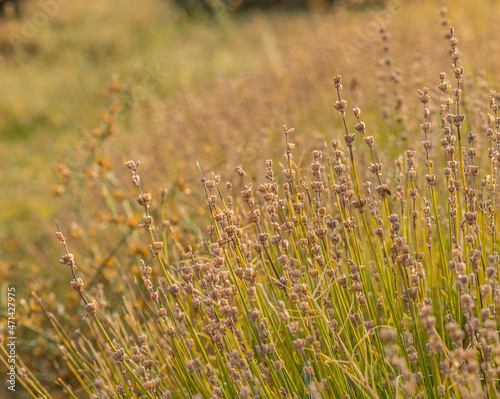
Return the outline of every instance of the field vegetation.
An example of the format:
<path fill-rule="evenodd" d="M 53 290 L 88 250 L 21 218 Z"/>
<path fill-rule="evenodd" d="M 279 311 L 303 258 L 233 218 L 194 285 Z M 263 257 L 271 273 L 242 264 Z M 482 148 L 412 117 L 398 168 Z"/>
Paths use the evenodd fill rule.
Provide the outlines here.
<path fill-rule="evenodd" d="M 123 0 L 119 3 L 94 1 L 57 3 L 50 13 L 37 2 L 25 2 L 22 19 L 1 20 L 0 67 L 0 154 L 2 161 L 0 292 L 6 299 L 8 287 L 16 286 L 18 391 L 11 397 L 58 398 L 438 398 L 499 397 L 500 384 L 498 191 L 495 186 L 500 158 L 500 134 L 497 21 L 500 14 L 498 2 L 410 2 L 396 0 L 371 4 L 311 2 L 310 10 L 243 10 L 238 13 L 183 10 L 168 2 Z M 0 364 L 7 367 L 7 346 L 0 346 Z M 9 314 L 2 299 L 0 318 Z M 0 330 L 5 345 L 6 322 Z"/>

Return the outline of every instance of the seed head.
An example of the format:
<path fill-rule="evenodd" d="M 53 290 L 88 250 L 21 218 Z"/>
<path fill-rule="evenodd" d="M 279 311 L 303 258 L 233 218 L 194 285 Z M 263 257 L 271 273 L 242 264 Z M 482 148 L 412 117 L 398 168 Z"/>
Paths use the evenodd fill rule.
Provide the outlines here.
<path fill-rule="evenodd" d="M 85 312 L 84 319 L 87 319 L 95 315 L 96 313 L 96 307 L 95 303 L 89 303 L 84 306 L 84 307 Z"/>

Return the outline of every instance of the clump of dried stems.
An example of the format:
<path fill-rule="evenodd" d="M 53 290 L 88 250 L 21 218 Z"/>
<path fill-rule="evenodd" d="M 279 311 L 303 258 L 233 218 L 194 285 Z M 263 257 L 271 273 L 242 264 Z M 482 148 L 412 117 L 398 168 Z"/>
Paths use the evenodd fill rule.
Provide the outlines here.
<path fill-rule="evenodd" d="M 405 398 L 500 398 L 500 300 L 496 177 L 500 158 L 500 120 L 495 91 L 484 97 L 489 107 L 482 130 L 467 132 L 463 93 L 464 69 L 461 65 L 458 41 L 452 28 L 448 37 L 451 47 L 451 79 L 441 72 L 438 85 L 442 100 L 431 99 L 431 90 L 425 87 L 399 107 L 402 130 L 406 125 L 408 103 L 421 103 L 421 132 L 402 132 L 394 165 L 382 163 L 389 156 L 362 119 L 361 108 L 350 108 L 342 93 L 342 79 L 338 74 L 333 80 L 335 103 L 345 135 L 331 141 L 331 146 L 313 152 L 309 171 L 295 163 L 294 128 L 283 127 L 285 153 L 278 169 L 271 159 L 267 161 L 261 184 L 251 183 L 242 165 L 236 166 L 236 180 L 223 184 L 219 175 L 208 178 L 202 173 L 201 183 L 210 217 L 204 239 L 191 244 L 179 259 L 181 244 L 171 230 L 163 210 L 164 197 L 157 203 L 141 182 L 138 162 L 126 161 L 143 215 L 138 226 L 149 250 L 138 263 L 141 281 L 134 280 L 126 268 L 120 270 L 128 290 L 118 310 L 106 309 L 103 298 L 88 295 L 65 236 L 57 226 L 57 237 L 64 246 L 62 262 L 68 269 L 72 287 L 80 295 L 87 325 L 78 335 L 70 335 L 38 299 L 55 330 L 62 355 L 73 376 L 73 386 L 59 380 L 69 397 L 114 398 Z M 31 372 L 21 380 L 33 397 L 52 397 Z M 432 112 L 432 102 L 440 105 Z"/>

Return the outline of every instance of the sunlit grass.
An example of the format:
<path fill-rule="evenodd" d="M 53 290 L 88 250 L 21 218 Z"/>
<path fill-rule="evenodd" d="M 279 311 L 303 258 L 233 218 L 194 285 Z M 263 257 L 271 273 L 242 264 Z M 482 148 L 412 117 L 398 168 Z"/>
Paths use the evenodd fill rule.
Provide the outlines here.
<path fill-rule="evenodd" d="M 153 2 L 109 15 L 110 5 L 94 4 L 96 16 L 86 15 L 81 5 L 70 4 L 57 23 L 38 35 L 39 54 L 9 56 L 3 66 L 16 77 L 4 83 L 8 93 L 0 105 L 11 111 L 4 130 L 18 133 L 2 136 L 7 164 L 4 223 L 7 260 L 23 257 L 7 275 L 9 284 L 20 285 L 19 326 L 27 387 L 43 397 L 296 397 L 496 397 L 498 388 L 497 283 L 498 266 L 495 174 L 498 163 L 498 127 L 495 65 L 491 61 L 496 50 L 492 34 L 496 6 L 468 4 L 440 15 L 432 2 L 406 6 L 384 22 L 384 30 L 366 28 L 386 15 L 382 9 L 355 13 L 340 9 L 331 14 L 249 14 L 227 21 L 175 19 L 159 12 L 167 9 Z M 449 22 L 458 29 L 460 55 L 451 72 Z M 61 220 L 57 235 L 69 252 L 47 236 L 53 216 Z M 29 189 L 12 190 L 20 179 L 31 182 Z M 408 25 L 406 15 L 413 15 L 421 24 Z M 56 263 L 58 248 L 64 265 Z"/>

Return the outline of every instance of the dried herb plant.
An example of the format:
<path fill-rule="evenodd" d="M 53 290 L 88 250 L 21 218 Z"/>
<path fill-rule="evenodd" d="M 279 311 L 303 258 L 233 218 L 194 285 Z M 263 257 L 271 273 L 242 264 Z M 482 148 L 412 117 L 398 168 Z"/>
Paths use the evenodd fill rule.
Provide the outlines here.
<path fill-rule="evenodd" d="M 37 296 L 37 302 L 52 324 L 63 357 L 75 384 L 59 381 L 68 396 L 99 398 L 398 398 L 499 398 L 500 385 L 500 301 L 496 175 L 500 158 L 500 121 L 496 91 L 483 94 L 487 112 L 485 129 L 466 133 L 463 92 L 465 73 L 453 27 L 447 37 L 451 46 L 451 84 L 441 72 L 434 91 L 427 86 L 395 107 L 405 139 L 398 144 L 399 152 L 391 165 L 389 149 L 378 145 L 359 107 L 350 108 L 344 97 L 341 75 L 333 78 L 332 98 L 344 139 L 334 138 L 328 148 L 313 150 L 310 169 L 295 161 L 296 147 L 292 140 L 301 132 L 283 126 L 283 161 L 267 160 L 260 181 L 251 182 L 242 164 L 236 165 L 234 179 L 224 184 L 221 175 L 208 176 L 201 167 L 201 188 L 208 211 L 206 234 L 198 241 L 184 246 L 172 228 L 163 209 L 166 191 L 158 201 L 143 185 L 139 161 L 126 162 L 137 197 L 135 211 L 143 218 L 133 231 L 148 249 L 132 259 L 140 273 L 135 275 L 122 264 L 118 270 L 128 293 L 122 297 L 119 311 L 106 308 L 104 296 L 87 294 L 67 239 L 57 224 L 56 234 L 64 249 L 61 263 L 66 267 L 71 287 L 78 292 L 87 325 L 76 335 L 69 335 Z M 52 397 L 32 373 L 26 371 L 22 381 L 32 397 Z M 421 131 L 411 131 L 409 104 L 418 108 Z M 393 90 L 397 98 L 407 95 L 397 79 Z M 108 204 L 125 201 L 121 196 L 109 199 Z M 434 92 L 441 93 L 442 99 L 432 98 Z"/>

